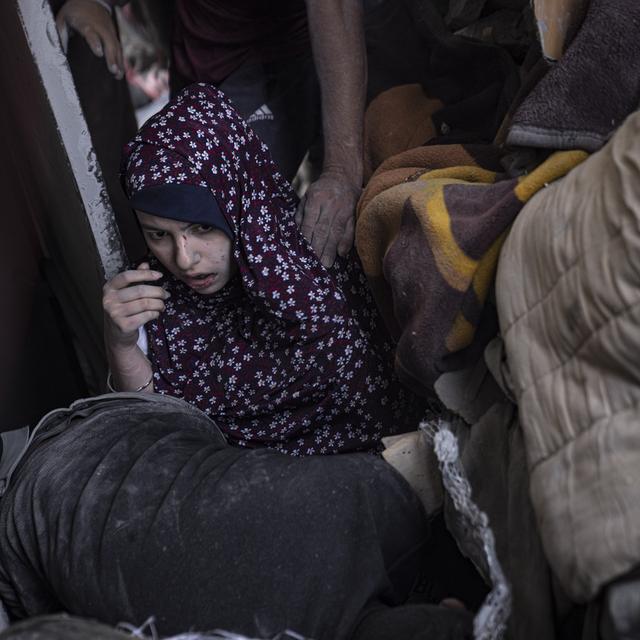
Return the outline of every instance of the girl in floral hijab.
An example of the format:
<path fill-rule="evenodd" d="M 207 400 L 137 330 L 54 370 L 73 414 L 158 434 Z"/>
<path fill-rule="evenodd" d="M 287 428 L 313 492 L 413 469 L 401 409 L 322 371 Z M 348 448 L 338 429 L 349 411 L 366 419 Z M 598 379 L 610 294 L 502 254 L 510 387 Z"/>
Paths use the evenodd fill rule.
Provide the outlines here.
<path fill-rule="evenodd" d="M 118 275 L 105 285 L 106 344 L 115 387 L 119 390 L 153 391 L 182 398 L 213 418 L 232 443 L 245 446 L 269 446 L 294 455 L 326 454 L 377 448 L 381 437 L 417 428 L 423 404 L 400 386 L 392 371 L 393 352 L 355 256 L 340 258 L 330 270 L 324 268 L 294 222 L 297 200 L 288 183 L 278 174 L 267 150 L 218 89 L 201 83 L 184 90 L 144 126 L 126 149 L 123 167 L 125 189 L 140 222 L 153 257 L 149 263 Z M 148 343 L 145 354 L 138 343 L 138 329 L 144 325 Z"/>

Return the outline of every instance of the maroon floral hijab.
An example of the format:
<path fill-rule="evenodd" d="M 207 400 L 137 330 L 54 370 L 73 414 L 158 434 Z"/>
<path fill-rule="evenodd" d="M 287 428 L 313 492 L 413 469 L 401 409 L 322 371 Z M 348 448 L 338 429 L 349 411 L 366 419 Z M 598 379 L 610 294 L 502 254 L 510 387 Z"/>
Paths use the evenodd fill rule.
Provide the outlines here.
<path fill-rule="evenodd" d="M 156 391 L 183 398 L 211 416 L 234 443 L 251 446 L 270 446 L 295 455 L 321 454 L 375 448 L 382 436 L 417 427 L 420 405 L 402 389 L 392 373 L 392 351 L 356 259 L 339 260 L 331 270 L 325 270 L 298 229 L 294 219 L 296 198 L 287 182 L 278 173 L 266 148 L 218 89 L 201 83 L 185 89 L 146 124 L 126 149 L 124 161 L 126 190 L 131 198 L 142 190 L 165 185 L 191 185 L 209 188 L 234 237 L 234 254 L 239 274 L 219 292 L 203 297 L 166 272 L 164 285 L 171 293 L 164 314 L 146 326 Z"/>

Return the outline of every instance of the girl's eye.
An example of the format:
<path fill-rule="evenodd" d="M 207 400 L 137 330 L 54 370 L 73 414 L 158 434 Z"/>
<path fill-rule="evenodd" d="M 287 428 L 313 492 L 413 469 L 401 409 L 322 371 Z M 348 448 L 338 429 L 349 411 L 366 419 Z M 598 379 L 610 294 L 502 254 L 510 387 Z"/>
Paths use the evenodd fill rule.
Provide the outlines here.
<path fill-rule="evenodd" d="M 167 232 L 163 231 L 149 231 L 146 236 L 152 240 L 159 240 L 165 237 Z"/>
<path fill-rule="evenodd" d="M 194 230 L 198 233 L 206 233 L 212 231 L 214 227 L 210 225 L 205 225 L 197 224 L 199 225 L 194 225 Z"/>

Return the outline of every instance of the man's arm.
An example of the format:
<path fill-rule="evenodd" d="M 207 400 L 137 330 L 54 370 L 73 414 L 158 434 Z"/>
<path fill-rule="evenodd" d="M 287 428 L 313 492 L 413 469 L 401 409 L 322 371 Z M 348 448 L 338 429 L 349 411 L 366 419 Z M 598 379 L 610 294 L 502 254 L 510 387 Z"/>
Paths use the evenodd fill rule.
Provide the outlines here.
<path fill-rule="evenodd" d="M 122 51 L 113 22 L 111 13 L 114 6 L 125 4 L 129 0 L 66 0 L 56 15 L 56 25 L 60 38 L 63 44 L 68 36 L 68 30 L 76 31 L 84 38 L 95 55 L 99 57 L 104 57 L 109 70 L 118 80 L 124 76 L 124 63 Z"/>
<path fill-rule="evenodd" d="M 299 208 L 297 219 L 303 233 L 325 266 L 331 266 L 337 255 L 345 256 L 353 245 L 355 208 L 361 192 L 363 171 L 363 125 L 366 88 L 366 57 L 364 36 L 362 0 L 307 0 L 307 11 L 312 50 L 321 90 L 324 143 L 324 161 L 322 174 L 309 188 Z"/>

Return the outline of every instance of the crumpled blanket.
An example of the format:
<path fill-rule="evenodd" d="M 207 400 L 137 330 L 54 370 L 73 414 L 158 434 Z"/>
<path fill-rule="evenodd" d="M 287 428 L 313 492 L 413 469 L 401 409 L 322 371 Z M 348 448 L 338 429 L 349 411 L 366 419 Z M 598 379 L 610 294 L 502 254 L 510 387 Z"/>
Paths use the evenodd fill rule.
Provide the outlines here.
<path fill-rule="evenodd" d="M 381 165 L 372 178 L 358 206 L 356 236 L 356 246 L 373 293 L 392 334 L 397 341 L 396 370 L 404 383 L 425 396 L 442 373 L 463 368 L 474 361 L 497 329 L 495 309 L 487 303 L 494 279 L 500 249 L 511 224 L 524 204 L 545 185 L 563 176 L 587 157 L 584 151 L 570 151 L 553 154 L 529 175 L 508 179 L 498 171 L 499 152 L 494 147 L 450 145 L 423 147 L 395 156 Z"/>

